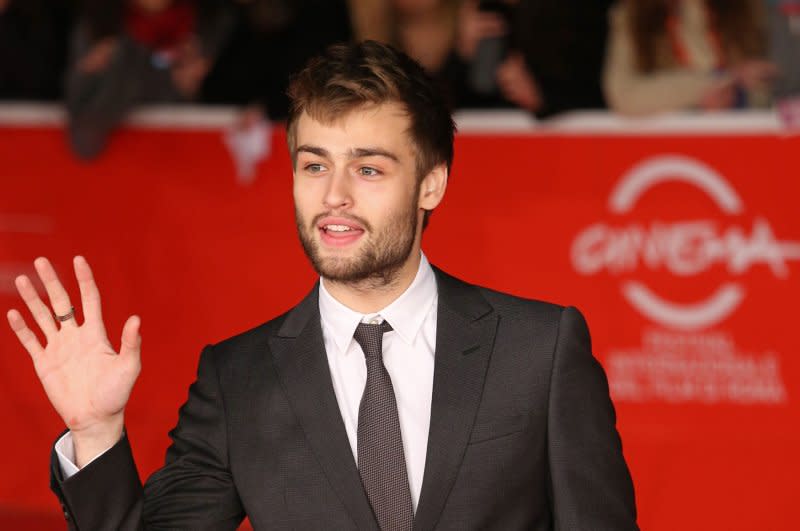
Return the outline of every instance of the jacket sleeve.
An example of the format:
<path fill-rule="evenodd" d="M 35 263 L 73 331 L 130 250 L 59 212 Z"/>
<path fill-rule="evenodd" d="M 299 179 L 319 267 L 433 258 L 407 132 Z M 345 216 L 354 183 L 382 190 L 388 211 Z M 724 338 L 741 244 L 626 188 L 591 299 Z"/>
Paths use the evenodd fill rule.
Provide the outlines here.
<path fill-rule="evenodd" d="M 616 419 L 604 371 L 592 354 L 589 334 L 584 318 L 577 309 L 569 307 L 562 311 L 554 354 L 548 411 L 548 444 L 551 490 L 555 529 L 561 531 L 619 531 L 638 530 L 633 485 L 622 451 L 621 441 L 615 426 Z"/>
<path fill-rule="evenodd" d="M 51 453 L 51 488 L 59 498 L 69 529 L 73 531 L 104 529 L 135 530 L 142 529 L 141 519 L 142 507 L 142 487 L 127 438 L 125 434 L 113 447 L 68 479 L 64 480 L 55 448 Z"/>
<path fill-rule="evenodd" d="M 142 490 L 127 437 L 69 479 L 60 482 L 60 471 L 55 453 L 52 466 L 53 487 L 63 504 L 71 529 L 84 530 L 107 529 L 135 530 L 184 529 L 236 529 L 244 517 L 244 511 L 234 485 L 229 466 L 225 407 L 220 387 L 213 347 L 206 347 L 201 354 L 196 381 L 190 387 L 188 401 L 180 408 L 178 424 L 170 433 L 172 443 L 168 450 L 165 465 L 151 476 Z"/>

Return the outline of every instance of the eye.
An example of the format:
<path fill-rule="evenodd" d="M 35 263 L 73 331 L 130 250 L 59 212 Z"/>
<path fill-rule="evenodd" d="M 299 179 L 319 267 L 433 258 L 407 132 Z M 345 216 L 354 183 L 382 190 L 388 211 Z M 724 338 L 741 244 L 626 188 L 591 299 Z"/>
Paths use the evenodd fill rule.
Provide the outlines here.
<path fill-rule="evenodd" d="M 380 175 L 380 171 L 375 168 L 366 166 L 362 167 L 361 167 L 357 170 L 360 175 L 370 177 L 376 176 Z"/>
<path fill-rule="evenodd" d="M 316 163 L 312 163 L 304 165 L 304 170 L 309 173 L 315 174 L 324 171 L 324 167 L 322 164 Z"/>

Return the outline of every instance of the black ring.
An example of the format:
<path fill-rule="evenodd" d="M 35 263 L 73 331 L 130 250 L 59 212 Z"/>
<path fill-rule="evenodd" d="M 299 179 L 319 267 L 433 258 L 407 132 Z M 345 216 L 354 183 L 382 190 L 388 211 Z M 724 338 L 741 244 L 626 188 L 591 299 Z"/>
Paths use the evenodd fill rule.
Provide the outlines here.
<path fill-rule="evenodd" d="M 75 310 L 74 306 L 72 306 L 69 313 L 64 315 L 58 315 L 54 313 L 55 318 L 60 322 L 65 322 L 74 317 Z"/>

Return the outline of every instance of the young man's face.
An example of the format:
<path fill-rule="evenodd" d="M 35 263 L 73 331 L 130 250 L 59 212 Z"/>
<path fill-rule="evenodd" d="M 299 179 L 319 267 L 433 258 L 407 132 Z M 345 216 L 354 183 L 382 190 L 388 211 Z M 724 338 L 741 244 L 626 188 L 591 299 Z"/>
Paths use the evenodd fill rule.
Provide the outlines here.
<path fill-rule="evenodd" d="M 418 228 L 421 224 L 422 208 L 429 208 L 421 198 L 419 181 L 416 174 L 415 150 L 408 132 L 409 118 L 398 103 L 386 103 L 355 109 L 329 125 L 318 122 L 305 113 L 299 117 L 296 127 L 296 161 L 294 171 L 294 197 L 298 230 L 301 242 L 315 269 L 326 279 L 351 283 L 371 279 L 391 281 L 393 277 L 419 248 Z"/>

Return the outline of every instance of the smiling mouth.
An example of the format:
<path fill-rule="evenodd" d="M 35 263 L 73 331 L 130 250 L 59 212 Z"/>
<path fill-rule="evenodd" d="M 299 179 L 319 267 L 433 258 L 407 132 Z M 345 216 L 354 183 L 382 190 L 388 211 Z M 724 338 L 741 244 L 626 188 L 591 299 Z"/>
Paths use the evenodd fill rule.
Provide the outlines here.
<path fill-rule="evenodd" d="M 327 248 L 342 248 L 351 246 L 361 239 L 365 231 L 360 227 L 342 223 L 323 223 L 317 226 L 320 235 L 321 241 Z"/>
<path fill-rule="evenodd" d="M 324 232 L 329 233 L 341 233 L 352 232 L 357 230 L 347 225 L 329 224 L 321 227 Z"/>
<path fill-rule="evenodd" d="M 365 232 L 363 229 L 346 225 L 336 224 L 326 224 L 318 227 L 318 229 L 322 235 L 328 238 L 352 238 L 359 236 Z"/>

